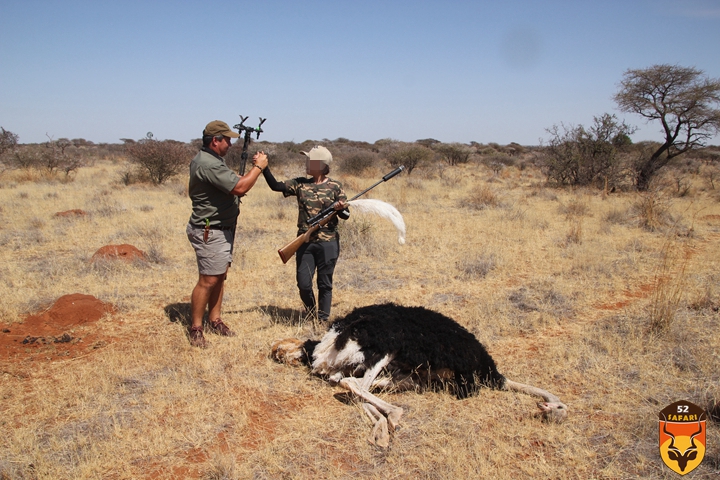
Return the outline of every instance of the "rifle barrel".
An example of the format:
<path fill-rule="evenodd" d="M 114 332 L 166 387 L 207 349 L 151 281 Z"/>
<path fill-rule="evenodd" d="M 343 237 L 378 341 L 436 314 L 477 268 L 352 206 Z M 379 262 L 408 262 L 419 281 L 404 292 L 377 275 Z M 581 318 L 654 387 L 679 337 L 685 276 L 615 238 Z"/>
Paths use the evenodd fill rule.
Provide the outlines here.
<path fill-rule="evenodd" d="M 356 195 L 347 201 L 352 201 L 358 198 L 374 188 L 380 184 L 392 178 L 402 172 L 405 168 L 404 166 L 400 166 L 391 172 L 386 175 L 379 181 L 374 184 Z M 306 222 L 310 225 L 313 225 L 321 220 L 333 212 L 335 203 L 334 202 L 331 206 L 327 207 Z"/>
<path fill-rule="evenodd" d="M 355 200 L 380 184 L 392 178 L 402 172 L 405 168 L 404 166 L 400 166 L 391 172 L 385 175 L 382 179 L 360 193 L 356 195 L 348 201 Z"/>
<path fill-rule="evenodd" d="M 383 177 L 383 181 L 386 181 L 392 178 L 400 173 L 405 169 L 404 165 L 401 165 L 393 171 L 389 173 Z"/>

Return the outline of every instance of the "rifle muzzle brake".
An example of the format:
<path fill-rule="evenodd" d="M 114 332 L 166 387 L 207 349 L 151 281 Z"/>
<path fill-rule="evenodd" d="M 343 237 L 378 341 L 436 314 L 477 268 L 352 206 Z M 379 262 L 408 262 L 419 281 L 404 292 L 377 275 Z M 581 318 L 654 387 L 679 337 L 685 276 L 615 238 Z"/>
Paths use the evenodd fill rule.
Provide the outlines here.
<path fill-rule="evenodd" d="M 397 168 L 383 177 L 383 181 L 386 181 L 392 178 L 400 173 L 405 169 L 404 165 Z"/>

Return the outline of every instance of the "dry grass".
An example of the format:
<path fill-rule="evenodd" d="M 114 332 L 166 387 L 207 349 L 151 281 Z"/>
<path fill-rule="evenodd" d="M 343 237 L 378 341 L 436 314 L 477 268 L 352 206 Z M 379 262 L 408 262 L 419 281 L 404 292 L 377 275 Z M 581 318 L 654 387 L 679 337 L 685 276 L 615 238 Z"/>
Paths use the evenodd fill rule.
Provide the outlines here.
<path fill-rule="evenodd" d="M 85 293 L 116 305 L 118 312 L 93 326 L 106 340 L 82 355 L 44 361 L 43 347 L 29 348 L 0 363 L 0 477 L 13 479 L 234 478 L 676 478 L 658 457 L 657 413 L 668 404 L 684 398 L 709 409 L 720 397 L 719 319 L 720 203 L 701 192 L 678 198 L 545 189 L 537 172 L 507 168 L 499 178 L 473 164 L 458 166 L 440 176 L 402 176 L 375 189 L 371 195 L 394 204 L 403 214 L 408 227 L 407 244 L 399 247 L 392 225 L 355 214 L 344 228 L 343 251 L 337 268 L 333 316 L 344 315 L 355 307 L 388 301 L 434 308 L 462 323 L 486 345 L 503 373 L 514 380 L 536 384 L 560 396 L 571 409 L 570 419 L 563 425 L 545 425 L 533 418 L 534 398 L 489 390 L 462 402 L 442 393 L 386 395 L 407 412 L 388 450 L 377 450 L 364 440 L 370 429 L 359 407 L 345 404 L 332 394 L 341 392 L 302 370 L 276 364 L 268 358 L 269 346 L 277 338 L 320 336 L 319 325 L 297 321 L 298 300 L 292 264 L 283 266 L 275 251 L 295 234 L 295 205 L 260 184 L 243 201 L 235 258 L 226 289 L 224 320 L 239 333 L 235 338 L 208 337 L 212 347 L 203 351 L 189 347 L 182 322 L 196 277 L 195 259 L 183 232 L 190 210 L 184 179 L 159 187 L 121 184 L 126 164 L 100 162 L 78 171 L 73 183 L 6 171 L 0 179 L 0 317 L 9 327 L 68 293 Z M 89 263 L 98 247 L 129 243 L 148 253 L 147 261 Z M 710 425 L 705 459 L 692 478 L 716 478 L 720 469 L 720 430 Z M 671 216 L 677 224 L 689 210 L 703 210 L 690 235 L 669 234 L 664 227 Z M 663 300 L 672 299 L 672 318 L 653 330 L 653 312 Z M 375 182 L 376 178 L 341 177 L 351 195 Z M 84 217 L 56 217 L 53 213 L 73 209 L 88 211 Z"/>
<path fill-rule="evenodd" d="M 692 252 L 686 251 L 684 246 L 676 242 L 675 232 L 671 230 L 668 238 L 660 253 L 661 260 L 656 273 L 649 311 L 649 328 L 651 333 L 661 335 L 669 332 L 676 317 L 682 301 L 686 285 L 685 276 Z"/>

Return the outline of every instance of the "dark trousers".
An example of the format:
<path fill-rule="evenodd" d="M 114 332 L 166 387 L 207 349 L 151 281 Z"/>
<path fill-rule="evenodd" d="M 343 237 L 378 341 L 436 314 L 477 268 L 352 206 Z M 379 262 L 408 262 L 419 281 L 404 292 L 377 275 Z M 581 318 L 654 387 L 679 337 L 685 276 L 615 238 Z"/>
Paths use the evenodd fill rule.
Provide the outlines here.
<path fill-rule="evenodd" d="M 332 298 L 332 286 L 334 269 L 339 255 L 339 240 L 328 241 L 328 242 L 307 243 L 300 247 L 296 253 L 296 263 L 297 283 L 301 299 L 308 311 L 315 311 L 316 303 L 312 284 L 316 269 L 317 271 L 318 303 L 318 318 L 325 321 L 329 320 Z"/>

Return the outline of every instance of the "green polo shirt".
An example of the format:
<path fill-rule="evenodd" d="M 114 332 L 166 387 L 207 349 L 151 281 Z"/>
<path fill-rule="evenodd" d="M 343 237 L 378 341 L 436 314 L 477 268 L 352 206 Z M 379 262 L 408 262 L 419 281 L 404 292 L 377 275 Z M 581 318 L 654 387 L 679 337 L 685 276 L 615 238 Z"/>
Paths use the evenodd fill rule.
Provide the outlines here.
<path fill-rule="evenodd" d="M 190 164 L 189 195 L 192 202 L 192 213 L 190 219 L 190 223 L 197 226 L 205 226 L 205 219 L 209 219 L 211 225 L 231 226 L 235 225 L 239 212 L 239 197 L 230 193 L 241 178 L 226 165 L 223 159 L 210 150 L 203 148 L 193 159 Z"/>

